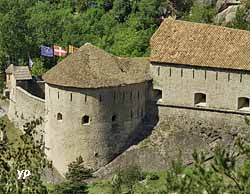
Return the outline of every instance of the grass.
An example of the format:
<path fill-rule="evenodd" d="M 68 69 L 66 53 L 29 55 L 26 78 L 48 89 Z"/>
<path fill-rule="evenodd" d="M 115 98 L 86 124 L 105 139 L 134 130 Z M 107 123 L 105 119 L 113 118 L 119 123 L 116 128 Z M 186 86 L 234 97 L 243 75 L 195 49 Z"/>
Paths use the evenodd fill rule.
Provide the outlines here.
<path fill-rule="evenodd" d="M 150 177 L 150 175 L 155 175 L 159 176 L 159 179 L 157 180 L 151 180 L 148 178 L 138 183 L 135 188 L 135 194 L 143 194 L 147 191 L 145 190 L 156 191 L 153 193 L 157 193 L 163 186 L 164 188 L 166 172 L 155 172 L 153 173 L 147 173 L 147 177 Z M 110 180 L 104 180 L 95 183 L 89 184 L 89 188 L 88 190 L 89 194 L 111 194 L 112 189 L 111 187 Z M 127 191 L 127 190 L 124 186 L 122 193 L 126 193 Z"/>

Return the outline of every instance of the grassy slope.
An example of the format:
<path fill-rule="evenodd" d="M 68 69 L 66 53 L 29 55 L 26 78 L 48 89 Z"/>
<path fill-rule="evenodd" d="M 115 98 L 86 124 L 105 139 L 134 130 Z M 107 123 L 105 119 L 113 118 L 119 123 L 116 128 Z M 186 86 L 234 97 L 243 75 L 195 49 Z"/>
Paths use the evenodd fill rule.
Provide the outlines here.
<path fill-rule="evenodd" d="M 145 193 L 145 189 L 149 189 L 150 191 L 154 191 L 156 192 L 162 188 L 163 186 L 164 188 L 165 178 L 165 173 L 163 172 L 159 172 L 155 173 L 148 173 L 150 174 L 154 174 L 159 176 L 160 178 L 157 180 L 146 180 L 142 181 L 137 185 L 136 186 L 136 190 L 135 194 L 141 194 Z M 89 194 L 110 194 L 111 192 L 111 185 L 109 180 L 103 180 L 105 181 L 101 181 L 94 183 L 90 184 L 89 187 L 88 192 L 89 190 Z M 127 193 L 126 192 L 126 188 L 123 188 L 123 192 Z M 144 186 L 147 185 L 147 187 Z"/>

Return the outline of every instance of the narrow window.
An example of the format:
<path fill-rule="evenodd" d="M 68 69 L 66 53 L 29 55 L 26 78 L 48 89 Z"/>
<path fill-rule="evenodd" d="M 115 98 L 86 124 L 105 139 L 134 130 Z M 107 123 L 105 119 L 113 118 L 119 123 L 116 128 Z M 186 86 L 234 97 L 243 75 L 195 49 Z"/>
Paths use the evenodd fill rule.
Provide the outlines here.
<path fill-rule="evenodd" d="M 206 102 L 206 94 L 202 93 L 195 93 L 194 98 L 194 102 L 195 106 L 203 107 L 207 105 Z"/>
<path fill-rule="evenodd" d="M 205 69 L 205 81 L 207 77 L 207 71 Z"/>
<path fill-rule="evenodd" d="M 228 73 L 228 83 L 230 80 L 230 73 Z"/>
<path fill-rule="evenodd" d="M 113 99 L 115 103 L 116 101 L 116 92 L 113 93 Z"/>
<path fill-rule="evenodd" d="M 61 113 L 57 113 L 57 120 L 61 121 L 62 119 L 62 114 Z"/>
<path fill-rule="evenodd" d="M 183 77 L 183 69 L 181 69 L 181 77 Z"/>
<path fill-rule="evenodd" d="M 85 95 L 85 104 L 87 101 L 87 95 Z"/>
<path fill-rule="evenodd" d="M 117 121 L 117 117 L 118 116 L 114 115 L 112 117 L 112 122 L 116 122 Z"/>
<path fill-rule="evenodd" d="M 130 99 L 132 102 L 132 96 L 133 98 L 132 94 L 132 90 L 130 93 Z"/>
<path fill-rule="evenodd" d="M 172 74 L 171 69 L 170 67 L 169 72 L 169 73 L 170 78 Z"/>
<path fill-rule="evenodd" d="M 193 69 L 193 79 L 195 75 L 194 76 L 195 72 Z"/>
<path fill-rule="evenodd" d="M 102 95 L 99 96 L 99 101 L 102 102 Z"/>
<path fill-rule="evenodd" d="M 158 76 L 160 76 L 160 67 L 158 67 Z"/>
<path fill-rule="evenodd" d="M 250 102 L 249 98 L 243 97 L 239 97 L 238 100 L 238 109 L 241 110 L 250 111 L 249 100 Z"/>
<path fill-rule="evenodd" d="M 130 114 L 132 115 L 130 115 L 132 120 L 133 116 L 133 112 L 132 109 Z"/>
<path fill-rule="evenodd" d="M 71 102 L 73 97 L 72 96 L 72 92 L 70 95 L 70 100 Z"/>
<path fill-rule="evenodd" d="M 240 82 L 242 82 L 242 72 L 240 75 Z"/>
<path fill-rule="evenodd" d="M 59 98 L 59 90 L 58 92 L 58 100 Z"/>
<path fill-rule="evenodd" d="M 87 115 L 86 115 L 82 117 L 82 125 L 86 125 L 89 124 L 90 120 L 89 116 Z"/>
<path fill-rule="evenodd" d="M 124 104 L 125 100 L 125 92 L 123 90 L 123 97 L 122 95 L 123 102 Z"/>
<path fill-rule="evenodd" d="M 138 102 L 140 99 L 140 91 L 138 89 Z"/>
<path fill-rule="evenodd" d="M 216 80 L 218 80 L 218 72 L 216 72 Z"/>

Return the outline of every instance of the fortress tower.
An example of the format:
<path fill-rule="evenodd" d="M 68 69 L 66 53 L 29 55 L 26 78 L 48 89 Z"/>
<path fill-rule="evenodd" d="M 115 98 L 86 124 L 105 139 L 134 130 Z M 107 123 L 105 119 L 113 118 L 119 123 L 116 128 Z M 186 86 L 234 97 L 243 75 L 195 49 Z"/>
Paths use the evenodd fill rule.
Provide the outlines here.
<path fill-rule="evenodd" d="M 133 135 L 142 129 L 143 120 L 146 110 L 146 103 L 149 95 L 148 93 L 151 79 L 149 75 L 149 63 L 147 59 L 137 58 L 124 58 L 116 57 L 88 43 L 83 46 L 75 53 L 69 56 L 46 73 L 43 77 L 46 83 L 45 88 L 45 105 L 46 109 L 45 144 L 49 149 L 47 152 L 48 158 L 53 161 L 54 166 L 58 169 L 60 173 L 64 173 L 67 169 L 67 165 L 81 155 L 83 158 L 86 166 L 91 168 L 96 169 L 106 164 L 123 151 L 128 145 Z"/>

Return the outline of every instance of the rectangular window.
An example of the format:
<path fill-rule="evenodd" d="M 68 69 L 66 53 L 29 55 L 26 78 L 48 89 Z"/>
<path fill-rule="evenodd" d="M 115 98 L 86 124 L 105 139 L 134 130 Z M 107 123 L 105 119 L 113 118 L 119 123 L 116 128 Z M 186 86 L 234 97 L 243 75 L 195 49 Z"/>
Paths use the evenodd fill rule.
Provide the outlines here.
<path fill-rule="evenodd" d="M 216 72 L 216 80 L 218 80 L 218 72 Z"/>
<path fill-rule="evenodd" d="M 250 102 L 249 104 L 250 101 L 249 98 L 245 97 L 239 97 L 238 100 L 238 108 L 239 110 L 248 111 L 250 110 L 250 105 L 249 107 Z"/>
<path fill-rule="evenodd" d="M 242 72 L 240 75 L 240 82 L 242 82 Z"/>
<path fill-rule="evenodd" d="M 205 81 L 207 77 L 207 71 L 205 69 Z"/>
<path fill-rule="evenodd" d="M 59 90 L 58 92 L 58 100 L 59 98 Z"/>
<path fill-rule="evenodd" d="M 194 98 L 194 102 L 195 106 L 203 107 L 207 106 L 206 98 L 206 94 L 202 93 L 195 93 Z"/>
<path fill-rule="evenodd" d="M 73 97 L 72 96 L 72 92 L 70 95 L 70 100 L 71 102 Z"/>
<path fill-rule="evenodd" d="M 99 101 L 102 102 L 102 95 L 99 96 Z"/>
<path fill-rule="evenodd" d="M 158 76 L 160 76 L 160 67 L 158 67 Z"/>
<path fill-rule="evenodd" d="M 228 73 L 228 83 L 230 80 L 230 73 Z"/>
<path fill-rule="evenodd" d="M 169 73 L 170 78 L 172 74 L 171 69 L 170 67 L 169 72 Z"/>
<path fill-rule="evenodd" d="M 195 75 L 195 71 L 193 69 L 193 79 Z"/>
<path fill-rule="evenodd" d="M 183 69 L 181 69 L 181 77 L 183 77 Z"/>
<path fill-rule="evenodd" d="M 85 95 L 85 104 L 87 101 L 87 95 Z"/>

